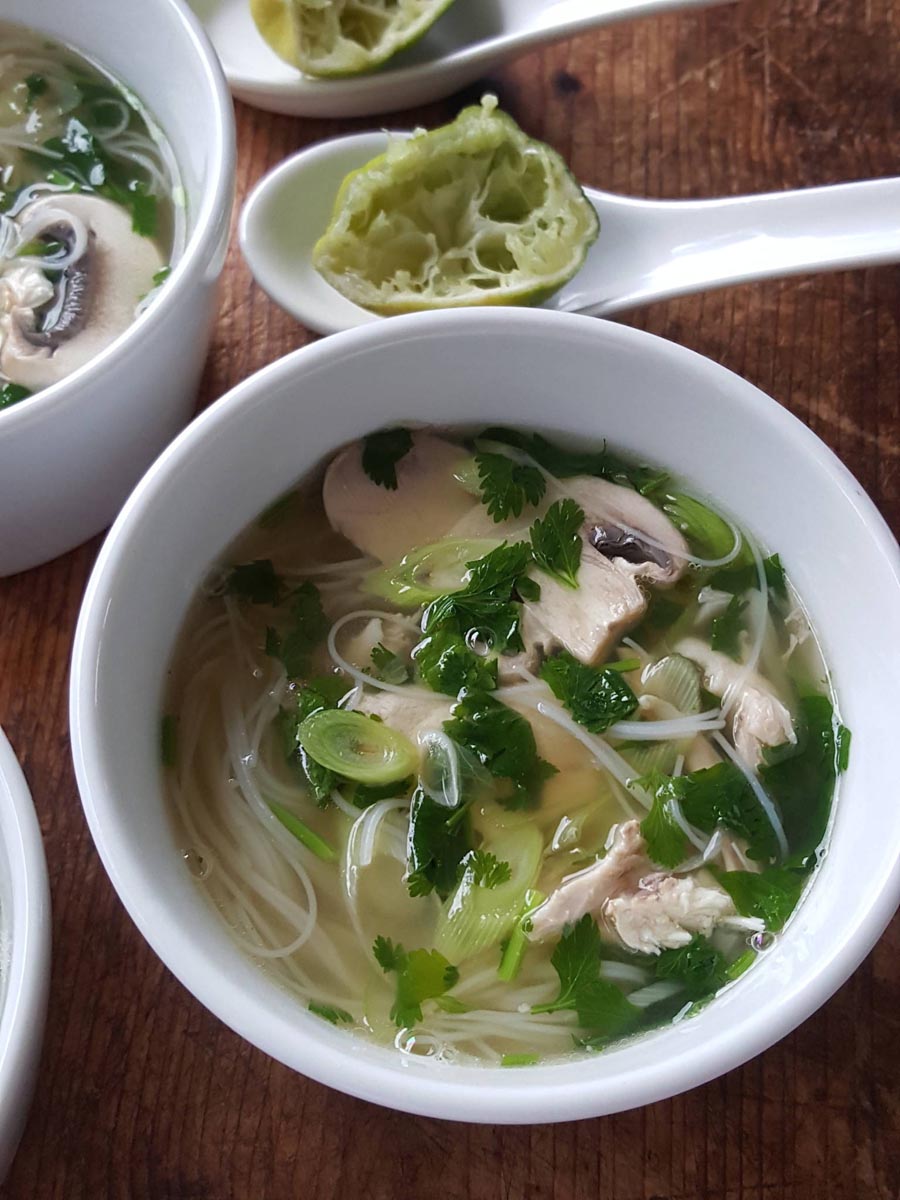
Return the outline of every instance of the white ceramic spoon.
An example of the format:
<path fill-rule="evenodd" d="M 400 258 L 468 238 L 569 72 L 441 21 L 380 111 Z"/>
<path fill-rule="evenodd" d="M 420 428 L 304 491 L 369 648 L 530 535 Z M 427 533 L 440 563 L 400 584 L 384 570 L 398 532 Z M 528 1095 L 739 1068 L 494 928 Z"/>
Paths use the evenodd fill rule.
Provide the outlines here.
<path fill-rule="evenodd" d="M 303 76 L 274 53 L 258 32 L 250 14 L 249 0 L 188 0 L 210 35 L 235 97 L 258 107 L 292 116 L 345 117 L 383 113 L 438 100 L 476 80 L 500 64 L 537 45 L 562 40 L 591 29 L 625 19 L 679 9 L 701 8 L 733 0 L 457 0 L 416 45 L 398 55 L 376 73 L 342 79 L 318 80 Z"/>
<path fill-rule="evenodd" d="M 580 272 L 543 307 L 606 316 L 656 300 L 763 278 L 900 261 L 900 177 L 810 189 L 703 201 L 649 201 L 585 189 L 601 220 L 601 233 Z M 240 247 L 257 282 L 275 302 L 312 330 L 327 334 L 382 319 L 345 299 L 316 272 L 311 261 L 312 246 L 328 224 L 338 187 L 346 174 L 384 151 L 389 136 L 383 132 L 338 138 L 318 144 L 286 160 L 259 183 L 246 202 L 239 224 Z"/>

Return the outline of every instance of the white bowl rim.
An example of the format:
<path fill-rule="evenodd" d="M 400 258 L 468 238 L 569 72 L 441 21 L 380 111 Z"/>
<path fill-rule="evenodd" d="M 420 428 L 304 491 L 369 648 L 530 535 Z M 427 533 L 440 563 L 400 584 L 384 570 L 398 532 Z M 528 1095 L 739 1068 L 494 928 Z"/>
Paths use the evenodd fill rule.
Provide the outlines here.
<path fill-rule="evenodd" d="M 0 1019 L 0 1138 L 7 1138 L 7 1128 L 22 1121 L 24 1105 L 28 1102 L 44 1023 L 49 981 L 51 937 L 51 911 L 47 869 L 40 829 L 24 775 L 8 739 L 0 728 L 0 803 L 3 807 L 4 848 L 6 856 L 21 867 L 23 885 L 13 891 L 11 924 L 6 925 L 10 915 L 2 916 L 11 947 Z"/>
<path fill-rule="evenodd" d="M 211 150 L 210 169 L 205 179 L 194 228 L 159 297 L 110 345 L 63 379 L 0 411 L 0 426 L 5 434 L 24 427 L 65 406 L 73 389 L 91 373 L 113 369 L 130 351 L 132 343 L 165 319 L 170 303 L 192 286 L 192 276 L 216 251 L 220 236 L 217 221 L 223 193 L 233 175 L 236 151 L 234 134 L 233 103 L 225 76 L 202 22 L 182 0 L 155 0 L 169 7 L 180 21 L 185 37 L 193 47 L 207 89 L 214 99 L 215 124 L 209 130 Z M 77 50 L 105 67 L 102 57 L 82 46 L 76 46 Z M 76 401 L 82 406 L 86 399 L 80 394 Z"/>
<path fill-rule="evenodd" d="M 146 940 L 172 972 L 205 1007 L 251 1044 L 306 1076 L 356 1097 L 416 1114 L 470 1122 L 510 1124 L 565 1121 L 621 1111 L 677 1094 L 722 1075 L 772 1046 L 817 1010 L 848 978 L 874 946 L 900 904 L 900 843 L 863 920 L 818 955 L 814 977 L 779 1000 L 778 1008 L 742 1018 L 739 1040 L 717 1037 L 694 1049 L 689 1063 L 684 1057 L 621 1077 L 562 1082 L 553 1080 L 554 1064 L 529 1068 L 529 1087 L 522 1087 L 522 1077 L 501 1068 L 472 1067 L 470 1083 L 449 1082 L 438 1070 L 427 1076 L 409 1072 L 400 1089 L 380 1065 L 353 1054 L 355 1039 L 346 1035 L 347 1049 L 338 1052 L 297 1028 L 303 1056 L 288 1054 L 282 1042 L 244 1012 L 242 993 L 212 958 L 201 961 L 196 947 L 173 916 L 164 932 L 145 921 L 140 888 L 132 885 L 126 859 L 138 854 L 118 829 L 115 798 L 103 792 L 103 756 L 93 714 L 95 672 L 109 599 L 132 532 L 166 484 L 167 475 L 189 459 L 194 445 L 227 426 L 233 412 L 271 386 L 344 350 L 348 356 L 388 337 L 396 342 L 446 328 L 485 335 L 485 323 L 513 322 L 538 337 L 564 327 L 645 354 L 661 355 L 691 371 L 698 381 L 729 388 L 728 403 L 759 413 L 821 467 L 867 523 L 877 549 L 889 565 L 900 590 L 900 548 L 883 517 L 844 464 L 807 426 L 765 393 L 727 368 L 689 349 L 646 332 L 596 318 L 531 309 L 488 308 L 412 314 L 346 331 L 294 351 L 245 379 L 196 418 L 160 456 L 132 493 L 103 545 L 87 587 L 74 641 L 70 687 L 71 739 L 77 780 L 86 817 L 100 857 L 120 898 Z"/>

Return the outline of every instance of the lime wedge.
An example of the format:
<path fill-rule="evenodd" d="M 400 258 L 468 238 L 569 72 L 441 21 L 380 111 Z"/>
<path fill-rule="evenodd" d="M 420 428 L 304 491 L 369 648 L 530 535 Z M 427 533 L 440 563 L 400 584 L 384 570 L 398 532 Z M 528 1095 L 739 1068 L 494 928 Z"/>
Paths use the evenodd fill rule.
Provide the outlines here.
<path fill-rule="evenodd" d="M 548 146 L 525 135 L 512 119 L 496 108 L 496 97 L 485 95 L 480 106 L 464 109 L 453 123 L 431 132 L 418 132 L 408 140 L 392 142 L 386 153 L 346 177 L 339 191 L 329 227 L 313 248 L 313 263 L 321 275 L 343 295 L 360 306 L 382 315 L 459 306 L 538 304 L 552 295 L 579 270 L 600 229 L 596 213 L 561 157 Z"/>
<path fill-rule="evenodd" d="M 422 37 L 454 0 L 250 0 L 251 13 L 261 34 L 278 55 L 308 75 L 325 77 L 348 76 L 371 71 Z"/>

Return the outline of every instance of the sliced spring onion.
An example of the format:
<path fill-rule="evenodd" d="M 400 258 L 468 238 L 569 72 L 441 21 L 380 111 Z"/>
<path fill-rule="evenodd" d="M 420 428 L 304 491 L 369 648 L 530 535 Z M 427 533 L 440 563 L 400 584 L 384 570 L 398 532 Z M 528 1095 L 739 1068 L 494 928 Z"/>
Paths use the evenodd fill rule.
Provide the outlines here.
<path fill-rule="evenodd" d="M 681 492 L 671 492 L 666 495 L 661 506 L 668 518 L 682 533 L 693 547 L 702 554 L 717 558 L 727 556 L 735 547 L 736 540 L 734 528 L 714 511 L 698 500 Z"/>
<path fill-rule="evenodd" d="M 472 867 L 467 867 L 457 888 L 443 908 L 438 921 L 434 944 L 438 951 L 455 962 L 462 961 L 499 942 L 510 933 L 520 916 L 526 894 L 533 885 L 539 872 L 544 841 L 538 830 L 529 824 L 497 830 L 481 847 L 499 860 L 510 864 L 511 875 L 508 881 L 490 889 L 478 886 Z"/>
<path fill-rule="evenodd" d="M 701 712 L 701 674 L 696 664 L 679 654 L 670 654 L 644 669 L 641 680 L 645 691 L 669 703 L 681 714 L 693 714 Z"/>
<path fill-rule="evenodd" d="M 465 586 L 469 573 L 465 564 L 481 558 L 501 544 L 499 539 L 443 539 L 434 543 L 413 549 L 397 563 L 370 573 L 362 583 L 365 591 L 379 596 L 402 608 L 414 609 L 431 602 L 441 596 L 461 590 Z"/>
<path fill-rule="evenodd" d="M 332 709 L 315 711 L 298 726 L 297 741 L 307 754 L 323 767 L 357 782 L 374 785 L 397 782 L 416 772 L 418 767 L 418 753 L 416 748 L 405 736 L 386 725 L 358 712 Z"/>
<path fill-rule="evenodd" d="M 508 1053 L 502 1055 L 500 1065 L 504 1068 L 521 1067 L 535 1065 L 540 1061 L 538 1055 L 530 1053 Z"/>
<path fill-rule="evenodd" d="M 546 898 L 542 892 L 531 889 L 526 892 L 520 916 L 510 935 L 503 953 L 498 973 L 499 978 L 506 982 L 512 982 L 519 973 L 528 943 L 526 928 L 528 917 Z"/>
<path fill-rule="evenodd" d="M 336 851 L 323 839 L 293 813 L 281 805 L 271 801 L 268 806 L 281 824 L 315 855 L 326 862 L 335 861 L 337 857 Z"/>

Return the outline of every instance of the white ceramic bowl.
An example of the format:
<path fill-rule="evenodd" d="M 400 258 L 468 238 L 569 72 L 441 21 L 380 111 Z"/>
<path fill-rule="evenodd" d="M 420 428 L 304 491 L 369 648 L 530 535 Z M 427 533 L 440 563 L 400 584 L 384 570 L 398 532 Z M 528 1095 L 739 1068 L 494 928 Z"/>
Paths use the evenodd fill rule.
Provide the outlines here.
<path fill-rule="evenodd" d="M 140 95 L 160 122 L 178 160 L 186 193 L 188 238 L 184 253 L 156 302 L 110 347 L 65 380 L 0 413 L 0 577 L 20 571 L 61 554 L 108 525 L 141 474 L 191 415 L 214 316 L 215 286 L 223 264 L 233 197 L 234 139 L 232 105 L 218 62 L 197 20 L 179 0 L 146 0 L 130 5 L 118 0 L 92 0 L 89 5 L 51 0 L 4 0 L 1 17 L 47 33 L 96 59 Z"/>
<path fill-rule="evenodd" d="M 5 736 L 0 729 L 0 1182 L 5 1174 L 16 1149 L 25 1122 L 37 1072 L 46 1012 L 50 965 L 50 901 L 45 860 L 40 832 L 24 776 Z"/>
<path fill-rule="evenodd" d="M 498 309 L 414 315 L 339 334 L 279 361 L 243 383 L 199 418 L 160 458 L 131 496 L 102 550 L 87 593 L 76 637 L 71 688 L 72 738 L 79 786 L 93 836 L 114 885 L 145 937 L 184 984 L 228 1025 L 272 1056 L 311 1077 L 367 1099 L 417 1113 L 484 1122 L 543 1122 L 603 1114 L 660 1099 L 719 1075 L 769 1046 L 820 1006 L 868 952 L 890 918 L 900 897 L 900 807 L 893 803 L 888 749 L 894 742 L 896 680 L 900 677 L 900 553 L 884 522 L 845 467 L 800 422 L 748 383 L 691 351 L 622 326 L 539 311 Z M 805 902 L 778 943 L 740 983 L 693 1019 L 585 1060 L 515 1072 L 410 1061 L 387 1048 L 369 1046 L 307 1014 L 238 951 L 183 864 L 162 796 L 157 731 L 167 663 L 189 601 L 214 560 L 255 515 L 331 449 L 372 429 L 401 420 L 499 423 L 609 439 L 613 446 L 676 470 L 741 517 L 766 544 L 778 549 L 821 634 L 844 718 L 854 732 L 850 769 L 844 779 L 829 853 Z"/>

